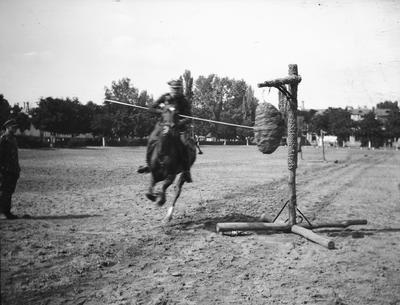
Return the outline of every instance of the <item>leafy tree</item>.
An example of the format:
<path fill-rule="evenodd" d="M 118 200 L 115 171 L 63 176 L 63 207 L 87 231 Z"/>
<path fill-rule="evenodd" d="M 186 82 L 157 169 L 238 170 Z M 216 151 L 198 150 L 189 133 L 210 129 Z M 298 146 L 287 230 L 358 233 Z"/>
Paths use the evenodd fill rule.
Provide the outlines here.
<path fill-rule="evenodd" d="M 9 104 L 2 94 L 0 94 L 0 126 L 1 126 L 9 119 L 15 119 L 18 125 L 19 130 L 22 132 L 30 128 L 31 121 L 28 115 L 22 111 L 23 109 L 17 104 L 12 107 Z"/>
<path fill-rule="evenodd" d="M 384 124 L 384 130 L 385 138 L 391 140 L 400 138 L 400 112 L 398 111 L 391 111 L 387 119 Z"/>
<path fill-rule="evenodd" d="M 400 111 L 399 106 L 397 101 L 393 102 L 387 100 L 385 101 L 377 104 L 377 109 L 388 109 L 390 110 L 389 114 L 387 118 L 383 120 L 383 125 L 382 127 L 383 131 L 383 135 L 386 141 L 389 142 L 400 137 L 400 131 L 399 133 L 400 125 Z"/>
<path fill-rule="evenodd" d="M 382 123 L 377 120 L 374 113 L 370 112 L 370 113 L 366 114 L 362 120 L 358 122 L 358 127 L 356 132 L 356 136 L 361 140 L 361 146 L 367 146 L 369 141 L 373 147 L 380 147 L 383 143 L 383 136 Z"/>
<path fill-rule="evenodd" d="M 339 108 L 328 108 L 327 112 L 328 116 L 329 124 L 328 133 L 331 134 L 336 135 L 338 140 L 339 145 L 342 145 L 343 141 L 347 141 L 352 132 L 352 128 L 354 125 L 351 119 L 351 114 L 346 110 Z"/>
<path fill-rule="evenodd" d="M 132 107 L 109 103 L 105 102 L 105 107 L 107 115 L 112 119 L 112 125 L 111 132 L 112 136 L 117 137 L 124 137 L 133 135 L 134 125 L 134 121 L 133 116 L 138 113 L 138 110 Z M 105 99 L 113 99 L 121 102 L 133 104 L 137 103 L 138 95 L 138 89 L 131 85 L 129 78 L 124 78 L 118 81 L 113 81 L 110 89 L 106 87 L 105 94 Z"/>
<path fill-rule="evenodd" d="M 311 130 L 317 133 L 321 130 L 325 131 L 328 134 L 337 136 L 338 142 L 340 146 L 345 140 L 346 141 L 352 133 L 352 129 L 354 126 L 354 124 L 350 116 L 351 116 L 349 112 L 340 108 L 329 108 L 321 114 L 315 115 L 311 120 Z"/>
<path fill-rule="evenodd" d="M 312 119 L 311 118 L 310 131 L 313 132 L 314 132 L 318 134 L 321 130 L 326 131 L 329 129 L 329 121 L 325 112 L 323 113 L 321 115 L 321 113 L 314 115 Z"/>
<path fill-rule="evenodd" d="M 52 133 L 67 134 L 75 135 L 89 131 L 88 124 L 88 115 L 84 109 L 84 108 L 77 98 L 72 99 L 68 98 L 65 99 L 48 97 L 39 99 L 38 108 L 33 108 L 31 112 L 33 125 L 38 129 Z"/>
<path fill-rule="evenodd" d="M 193 89 L 193 76 L 192 78 L 191 73 L 189 70 L 185 70 L 185 71 L 182 77 L 183 79 L 183 89 L 184 95 L 187 100 L 191 106 L 192 110 L 192 115 L 194 114 L 193 103 L 193 98 L 194 94 Z M 195 127 L 197 127 L 197 121 L 192 121 L 192 130 L 195 134 L 199 134 L 199 130 Z"/>
<path fill-rule="evenodd" d="M 185 70 L 184 74 L 183 75 L 183 81 L 184 91 L 184 95 L 189 102 L 191 104 L 192 104 L 193 94 L 193 76 L 192 78 L 191 73 L 189 70 Z"/>
<path fill-rule="evenodd" d="M 194 106 L 198 109 L 204 114 L 206 118 L 218 121 L 220 121 L 224 103 L 227 99 L 229 94 L 229 79 L 225 77 L 226 78 L 221 78 L 214 74 L 212 74 L 207 77 L 200 76 L 195 82 L 194 99 Z M 209 124 L 208 129 L 206 126 L 207 133 L 210 132 L 215 135 L 218 135 L 218 128 L 224 128 L 215 124 Z"/>
<path fill-rule="evenodd" d="M 298 110 L 298 117 L 303 117 L 304 126 L 303 127 L 304 130 L 300 130 L 298 131 L 302 133 L 304 132 L 308 132 L 312 123 L 313 118 L 316 112 L 317 111 L 312 109 L 308 111 L 302 110 Z"/>
<path fill-rule="evenodd" d="M 11 118 L 15 119 L 18 125 L 18 129 L 22 132 L 30 128 L 31 124 L 31 120 L 28 114 L 27 114 L 22 111 L 24 109 L 17 104 L 13 106 L 10 111 L 10 118 Z"/>
<path fill-rule="evenodd" d="M 88 123 L 90 132 L 95 136 L 103 136 L 108 133 L 107 132 L 107 124 L 101 120 L 104 113 L 103 109 L 104 107 L 100 105 L 98 105 L 90 101 L 85 106 L 86 110 L 84 110 L 88 113 L 89 121 Z"/>
<path fill-rule="evenodd" d="M 155 120 L 151 120 L 149 114 L 143 113 L 143 110 L 138 109 L 131 107 L 114 104 L 105 102 L 104 107 L 104 118 L 98 118 L 97 121 L 105 121 L 109 123 L 111 119 L 111 130 L 107 131 L 107 133 L 114 137 L 143 137 L 152 126 L 152 122 Z M 111 88 L 106 88 L 105 93 L 105 98 L 136 105 L 147 106 L 153 101 L 146 91 L 139 93 L 139 90 L 132 85 L 129 78 L 124 78 L 120 80 L 112 82 Z"/>
<path fill-rule="evenodd" d="M 92 133 L 96 136 L 100 136 L 108 138 L 112 137 L 112 132 L 113 120 L 111 116 L 105 109 L 105 107 L 100 107 L 102 108 L 96 109 L 96 110 L 91 121 L 91 127 Z"/>
<path fill-rule="evenodd" d="M 251 87 L 246 85 L 246 90 L 244 95 L 243 96 L 241 108 L 242 118 L 241 124 L 247 126 L 253 126 L 255 121 L 255 119 L 256 109 L 258 105 L 258 101 L 257 99 L 254 95 L 254 91 Z M 254 134 L 253 130 L 246 129 L 242 128 L 238 128 L 237 131 L 238 136 L 243 139 L 247 138 L 251 138 L 255 135 Z"/>
<path fill-rule="evenodd" d="M 389 101 L 385 101 L 377 104 L 377 108 L 382 109 L 390 109 L 395 111 L 399 111 L 398 101 L 393 102 Z"/>
<path fill-rule="evenodd" d="M 195 81 L 195 86 L 193 98 L 194 114 L 203 118 L 237 124 L 254 126 L 255 112 L 258 102 L 254 95 L 253 90 L 246 84 L 244 80 L 236 80 L 225 77 L 221 78 L 214 74 L 212 74 L 207 77 L 201 76 Z M 214 136 L 230 139 L 244 138 L 253 134 L 248 130 L 215 124 L 206 123 L 196 124 L 200 126 L 201 134 L 205 135 L 211 132 Z"/>
<path fill-rule="evenodd" d="M 215 116 L 212 111 L 212 107 L 208 104 L 212 97 L 212 93 L 213 89 L 211 83 L 214 75 L 207 76 L 209 77 L 200 76 L 196 79 L 195 84 L 193 91 L 194 93 L 192 103 L 192 111 L 194 116 L 196 116 L 207 119 L 215 119 Z M 203 135 L 207 135 L 208 133 L 212 131 L 212 124 L 204 122 L 196 122 L 196 133 Z"/>
<path fill-rule="evenodd" d="M 248 87 L 244 80 L 239 80 L 229 79 L 227 83 L 226 97 L 224 102 L 221 116 L 221 120 L 225 122 L 241 125 L 244 125 L 244 120 L 249 125 L 253 125 L 251 122 L 251 117 L 252 113 L 256 109 L 246 109 L 245 105 L 246 106 L 251 106 L 246 104 L 246 94 L 250 94 L 248 91 Z M 234 128 L 227 126 L 221 126 L 220 135 L 225 138 L 230 139 L 243 139 L 249 134 L 243 131 L 247 129 Z"/>
<path fill-rule="evenodd" d="M 156 122 L 157 118 L 148 111 L 141 110 L 133 117 L 134 121 L 134 134 L 136 137 L 143 138 L 148 136 L 151 132 Z M 153 98 L 149 95 L 148 95 L 147 91 L 141 91 L 137 101 L 137 105 L 144 107 L 149 107 L 153 102 Z"/>

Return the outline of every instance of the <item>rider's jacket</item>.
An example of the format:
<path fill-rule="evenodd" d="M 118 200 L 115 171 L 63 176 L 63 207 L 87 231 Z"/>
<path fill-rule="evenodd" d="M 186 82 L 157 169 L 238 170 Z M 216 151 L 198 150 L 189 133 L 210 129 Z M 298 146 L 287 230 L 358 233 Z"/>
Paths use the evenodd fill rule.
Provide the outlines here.
<path fill-rule="evenodd" d="M 18 157 L 18 149 L 16 139 L 13 135 L 7 134 L 3 134 L 0 138 L 0 173 L 4 174 L 9 173 L 19 175 L 20 171 L 20 167 Z"/>

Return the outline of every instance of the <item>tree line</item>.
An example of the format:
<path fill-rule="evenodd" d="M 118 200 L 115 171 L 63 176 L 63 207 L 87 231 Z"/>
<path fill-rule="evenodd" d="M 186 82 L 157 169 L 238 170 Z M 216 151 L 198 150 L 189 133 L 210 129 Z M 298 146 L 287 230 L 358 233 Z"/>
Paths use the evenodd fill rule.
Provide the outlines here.
<path fill-rule="evenodd" d="M 320 133 L 321 129 L 325 134 L 337 136 L 338 146 L 342 146 L 343 142 L 348 141 L 349 137 L 353 136 L 362 143 L 360 145 L 364 147 L 370 144 L 374 147 L 380 147 L 384 145 L 392 143 L 400 138 L 400 109 L 397 101 L 385 101 L 376 105 L 376 108 L 364 115 L 361 120 L 355 121 L 351 118 L 351 109 L 334 108 L 330 107 L 322 113 L 318 113 L 314 110 L 306 111 L 299 111 L 298 115 L 304 117 L 304 124 L 302 132 L 309 132 Z M 375 109 L 385 109 L 388 113 L 383 119 L 377 117 Z"/>
<path fill-rule="evenodd" d="M 64 98 L 42 97 L 27 113 L 17 104 L 11 107 L 4 96 L 0 94 L 0 123 L 3 124 L 7 119 L 12 118 L 17 119 L 21 132 L 30 128 L 31 124 L 37 129 L 55 134 L 68 134 L 74 136 L 80 134 L 91 134 L 96 137 L 104 137 L 108 139 L 145 139 L 150 133 L 157 119 L 155 115 L 141 109 L 105 102 L 100 105 L 90 101 L 83 105 L 77 98 Z M 254 126 L 256 108 L 259 102 L 255 96 L 252 88 L 243 80 L 237 80 L 227 77 L 221 77 L 215 74 L 200 76 L 194 81 L 190 71 L 186 70 L 181 77 L 184 85 L 184 93 L 192 106 L 192 115 L 201 118 L 248 126 Z M 369 142 L 378 147 L 391 140 L 400 138 L 400 114 L 398 102 L 385 101 L 376 105 L 378 109 L 389 109 L 390 113 L 384 121 L 378 120 L 373 112 L 366 114 L 361 121 L 352 121 L 350 112 L 346 109 L 336 108 L 329 108 L 322 113 L 318 113 L 314 110 L 298 111 L 298 116 L 303 118 L 304 123 L 298 131 L 302 133 L 311 132 L 318 133 L 322 130 L 331 135 L 337 135 L 339 144 L 347 140 L 352 135 L 361 140 L 363 147 Z M 117 81 L 113 81 L 110 88 L 105 87 L 104 99 L 111 99 L 144 107 L 148 107 L 154 102 L 154 98 L 146 90 L 142 91 L 135 87 L 129 78 L 123 78 Z M 218 139 L 243 140 L 253 136 L 253 131 L 246 129 L 199 121 L 193 121 L 193 129 L 195 134 L 204 136 L 210 135 Z"/>

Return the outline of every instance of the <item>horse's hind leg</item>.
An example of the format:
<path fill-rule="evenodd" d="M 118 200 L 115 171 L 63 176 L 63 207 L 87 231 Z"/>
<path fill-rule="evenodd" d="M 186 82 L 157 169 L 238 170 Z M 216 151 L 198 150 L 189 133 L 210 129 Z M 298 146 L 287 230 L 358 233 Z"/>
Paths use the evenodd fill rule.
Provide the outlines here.
<path fill-rule="evenodd" d="M 175 196 L 171 206 L 168 210 L 167 214 L 165 218 L 165 219 L 167 222 L 171 220 L 172 218 L 176 202 L 179 197 L 181 193 L 182 187 L 185 182 L 185 180 L 182 174 L 179 177 L 178 183 L 177 183 L 176 187 Z"/>

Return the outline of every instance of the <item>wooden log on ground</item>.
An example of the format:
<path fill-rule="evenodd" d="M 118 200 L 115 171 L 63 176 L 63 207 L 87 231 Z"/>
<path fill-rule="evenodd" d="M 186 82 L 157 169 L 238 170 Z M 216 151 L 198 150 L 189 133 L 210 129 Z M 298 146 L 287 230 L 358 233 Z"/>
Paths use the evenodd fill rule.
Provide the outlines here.
<path fill-rule="evenodd" d="M 217 232 L 236 231 L 269 231 L 267 230 L 275 231 L 279 231 L 290 232 L 292 227 L 288 224 L 284 224 L 265 222 L 260 222 L 243 222 L 221 223 L 217 223 L 216 228 Z M 356 220 L 346 220 L 329 223 L 320 223 L 310 225 L 306 223 L 298 224 L 298 226 L 308 229 L 313 229 L 334 227 L 345 228 L 349 226 L 356 225 L 366 225 L 368 220 L 362 219 Z"/>
<path fill-rule="evenodd" d="M 320 223 L 310 225 L 305 223 L 301 224 L 297 224 L 300 226 L 308 229 L 327 228 L 332 227 L 345 228 L 349 226 L 356 225 L 365 225 L 367 224 L 367 220 L 363 219 L 359 219 L 355 220 L 345 220 L 336 222 L 328 223 Z"/>
<path fill-rule="evenodd" d="M 334 249 L 335 246 L 333 241 L 317 234 L 310 230 L 301 226 L 295 225 L 291 226 L 291 231 L 308 239 L 325 247 L 329 249 Z"/>
<path fill-rule="evenodd" d="M 219 234 L 220 232 L 235 231 L 269 231 L 267 230 L 274 231 L 280 231 L 289 232 L 291 231 L 291 227 L 290 225 L 282 224 L 271 223 L 261 222 L 235 222 L 231 223 L 217 223 L 216 228 L 216 230 Z"/>

